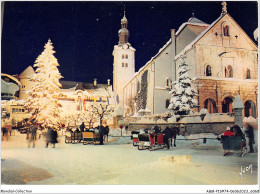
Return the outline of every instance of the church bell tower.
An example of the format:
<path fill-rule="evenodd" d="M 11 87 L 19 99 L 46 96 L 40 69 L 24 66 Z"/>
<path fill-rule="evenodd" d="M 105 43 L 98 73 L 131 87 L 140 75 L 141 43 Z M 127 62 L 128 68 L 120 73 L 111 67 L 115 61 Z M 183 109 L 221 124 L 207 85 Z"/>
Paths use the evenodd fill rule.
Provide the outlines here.
<path fill-rule="evenodd" d="M 121 29 L 118 31 L 119 39 L 118 45 L 114 46 L 113 54 L 114 58 L 113 69 L 113 88 L 115 95 L 117 99 L 117 103 L 121 105 L 122 108 L 123 106 L 123 100 L 127 100 L 123 98 L 123 88 L 128 81 L 132 78 L 135 72 L 135 50 L 128 41 L 130 34 L 127 28 L 128 26 L 128 21 L 125 15 L 125 11 L 124 10 L 124 15 L 122 19 L 121 20 Z"/>

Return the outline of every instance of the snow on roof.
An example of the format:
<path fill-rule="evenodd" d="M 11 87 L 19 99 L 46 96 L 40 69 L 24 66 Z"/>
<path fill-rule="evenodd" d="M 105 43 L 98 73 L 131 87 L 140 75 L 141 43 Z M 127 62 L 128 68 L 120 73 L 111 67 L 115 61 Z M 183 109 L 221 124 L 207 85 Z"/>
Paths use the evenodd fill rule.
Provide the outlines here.
<path fill-rule="evenodd" d="M 240 95 L 236 95 L 234 102 L 232 105 L 234 109 L 237 108 L 241 108 L 241 110 L 244 106 L 243 105 L 242 99 L 241 101 Z"/>
<path fill-rule="evenodd" d="M 35 73 L 35 72 L 32 66 L 28 66 L 19 76 L 19 78 L 31 78 Z"/>
<path fill-rule="evenodd" d="M 183 30 L 185 26 L 188 25 L 205 26 L 209 26 L 209 24 L 203 23 L 188 22 L 186 22 L 182 24 L 179 28 L 175 34 L 177 36 L 182 30 L 182 28 Z"/>
<path fill-rule="evenodd" d="M 18 85 L 11 82 L 5 82 L 2 78 L 1 81 L 1 93 L 4 93 L 13 94 L 17 91 L 18 91 L 20 87 Z"/>
<path fill-rule="evenodd" d="M 253 34 L 254 36 L 254 38 L 257 42 L 258 40 L 258 29 L 257 27 Z"/>
<path fill-rule="evenodd" d="M 188 21 L 188 22 L 193 23 L 201 23 L 205 24 L 206 23 L 202 21 L 195 17 L 191 17 Z"/>
<path fill-rule="evenodd" d="M 219 18 L 218 18 L 206 29 L 198 36 L 188 45 L 177 55 L 175 56 L 174 60 L 178 59 L 181 55 L 184 55 L 187 51 L 191 49 L 195 43 L 203 37 L 215 24 L 227 14 L 221 14 Z"/>
<path fill-rule="evenodd" d="M 168 42 L 159 50 L 157 54 L 150 59 L 145 65 L 138 70 L 138 72 L 136 72 L 128 82 L 127 81 L 123 88 L 125 88 L 128 84 L 130 82 L 145 68 L 146 67 L 158 56 L 159 56 L 162 51 L 171 43 L 171 37 Z"/>

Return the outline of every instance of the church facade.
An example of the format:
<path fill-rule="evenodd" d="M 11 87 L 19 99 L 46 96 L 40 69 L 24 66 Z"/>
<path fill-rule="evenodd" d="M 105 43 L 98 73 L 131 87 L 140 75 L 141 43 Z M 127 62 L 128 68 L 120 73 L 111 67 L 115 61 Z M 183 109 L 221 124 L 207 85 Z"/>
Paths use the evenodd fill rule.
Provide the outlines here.
<path fill-rule="evenodd" d="M 224 1 L 220 17 L 215 20 L 212 24 L 207 24 L 193 16 L 186 22 L 181 25 L 177 31 L 171 29 L 171 38 L 159 51 L 156 55 L 141 68 L 138 72 L 134 73 L 130 79 L 123 84 L 123 92 L 120 97 L 125 116 L 130 116 L 137 113 L 141 114 L 162 114 L 169 111 L 168 107 L 170 100 L 169 90 L 173 87 L 171 83 L 178 78 L 177 71 L 177 67 L 181 62 L 180 58 L 184 56 L 184 60 L 190 67 L 189 76 L 195 80 L 194 85 L 198 92 L 197 101 L 198 99 L 198 105 L 195 111 L 199 112 L 202 108 L 207 108 L 209 113 L 232 113 L 232 103 L 236 95 L 240 94 L 242 100 L 244 105 L 243 116 L 249 116 L 258 117 L 258 104 L 257 100 L 258 96 L 258 61 L 257 57 L 258 49 L 256 45 L 236 22 L 227 12 L 227 7 Z M 115 78 L 114 83 L 117 82 Z"/>

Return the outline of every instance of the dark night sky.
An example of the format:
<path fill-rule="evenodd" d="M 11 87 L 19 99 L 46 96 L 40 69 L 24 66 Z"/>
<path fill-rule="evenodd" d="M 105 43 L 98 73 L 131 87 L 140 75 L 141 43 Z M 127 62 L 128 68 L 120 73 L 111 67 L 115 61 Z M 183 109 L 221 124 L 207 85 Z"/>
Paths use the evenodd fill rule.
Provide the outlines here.
<path fill-rule="evenodd" d="M 221 2 L 201 2 L 197 1 L 169 2 L 156 1 L 150 2 L 139 1 L 93 2 L 34 2 L 6 2 L 5 4 L 1 51 L 1 71 L 12 75 L 21 73 L 29 65 L 33 66 L 35 60 L 41 53 L 46 42 L 51 39 L 56 52 L 55 56 L 60 64 L 59 70 L 63 77 L 63 80 L 92 82 L 94 78 L 98 78 L 98 83 L 106 83 L 107 78 L 112 80 L 113 62 L 113 58 L 112 54 L 114 45 L 118 44 L 118 31 L 121 27 L 120 22 L 123 16 L 124 4 L 126 11 L 126 17 L 128 20 L 128 28 L 130 32 L 130 37 L 129 41 L 136 50 L 136 71 L 155 55 L 159 50 L 170 38 L 170 30 L 174 28 L 178 30 L 179 26 L 191 17 L 193 11 L 198 19 L 210 24 L 219 17 L 221 10 Z M 257 27 L 258 22 L 257 19 L 258 8 L 257 1 L 251 2 L 234 1 L 226 3 L 228 12 L 253 40 L 253 32 Z"/>

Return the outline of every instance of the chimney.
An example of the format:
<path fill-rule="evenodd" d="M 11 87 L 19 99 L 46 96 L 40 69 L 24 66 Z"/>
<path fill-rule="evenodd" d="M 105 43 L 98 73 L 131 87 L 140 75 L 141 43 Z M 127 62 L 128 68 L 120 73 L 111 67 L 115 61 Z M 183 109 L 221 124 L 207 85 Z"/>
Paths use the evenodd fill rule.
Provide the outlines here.
<path fill-rule="evenodd" d="M 93 85 L 95 86 L 93 87 L 97 87 L 97 79 L 95 77 L 94 81 Z"/>
<path fill-rule="evenodd" d="M 108 86 L 110 86 L 110 79 L 108 79 L 107 82 Z"/>

